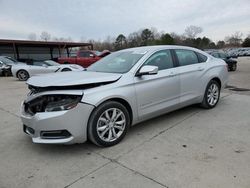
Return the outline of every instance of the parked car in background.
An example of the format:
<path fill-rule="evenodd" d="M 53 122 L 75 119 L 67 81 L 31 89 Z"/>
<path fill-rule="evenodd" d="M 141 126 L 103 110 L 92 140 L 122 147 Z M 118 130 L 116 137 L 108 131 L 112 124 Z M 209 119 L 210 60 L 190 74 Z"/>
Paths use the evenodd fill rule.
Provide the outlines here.
<path fill-rule="evenodd" d="M 220 91 L 226 85 L 228 78 L 227 64 L 222 60 L 214 57 L 200 50 L 188 47 L 178 46 L 149 46 L 147 47 L 132 48 L 115 52 L 98 61 L 92 65 L 88 67 L 86 71 L 73 73 L 69 72 L 32 77 L 27 82 L 30 92 L 25 101 L 23 102 L 21 116 L 24 132 L 30 136 L 35 143 L 54 144 L 65 144 L 80 143 L 84 142 L 88 139 L 98 146 L 111 146 L 120 142 L 126 134 L 130 126 L 154 117 L 177 109 L 185 106 L 198 103 L 203 107 L 209 109 L 216 106 L 220 98 Z"/>
<path fill-rule="evenodd" d="M 218 58 L 222 59 L 226 62 L 228 66 L 228 70 L 231 71 L 236 71 L 237 67 L 237 61 L 228 56 L 227 54 L 221 51 L 213 51 L 208 53 L 217 58 Z"/>
<path fill-rule="evenodd" d="M 97 61 L 102 58 L 110 54 L 110 51 L 106 50 L 102 52 L 86 50 L 81 50 L 77 52 L 75 56 L 69 57 L 62 57 L 58 58 L 58 63 L 63 64 L 76 64 L 80 65 L 85 68 L 89 66 Z"/>
<path fill-rule="evenodd" d="M 5 75 L 3 74 L 5 66 L 1 61 L 0 64 L 0 76 Z"/>
<path fill-rule="evenodd" d="M 19 62 L 16 60 L 10 57 L 6 56 L 0 56 L 0 63 L 1 75 L 7 76 L 11 76 L 12 75 L 11 71 L 11 67 L 18 64 L 22 64 L 23 63 Z"/>
<path fill-rule="evenodd" d="M 73 64 L 67 65 L 62 65 L 57 63 L 57 62 L 51 60 L 47 60 L 45 61 L 41 61 L 28 63 L 26 64 L 20 64 L 13 66 L 12 67 L 11 72 L 12 70 L 12 75 L 17 78 L 21 81 L 25 81 L 29 78 L 34 75 L 48 73 L 60 72 L 71 71 L 83 71 L 84 69 L 84 68 L 78 65 Z"/>
<path fill-rule="evenodd" d="M 250 49 L 249 49 L 245 52 L 245 56 L 250 56 Z"/>

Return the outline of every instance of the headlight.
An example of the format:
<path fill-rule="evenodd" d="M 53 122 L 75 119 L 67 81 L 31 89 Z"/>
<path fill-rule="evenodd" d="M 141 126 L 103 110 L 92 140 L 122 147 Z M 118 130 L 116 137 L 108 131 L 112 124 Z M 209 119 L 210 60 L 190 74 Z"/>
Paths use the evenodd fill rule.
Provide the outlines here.
<path fill-rule="evenodd" d="M 75 107 L 79 102 L 81 98 L 78 96 L 51 96 L 49 97 L 48 98 L 48 103 L 45 109 L 46 112 L 58 111 L 69 110 Z"/>
<path fill-rule="evenodd" d="M 80 101 L 82 97 L 78 95 L 44 95 L 46 96 L 41 96 L 32 100 L 28 102 L 24 102 L 24 108 L 26 112 L 32 115 L 42 112 L 51 112 L 58 111 L 69 110 L 77 106 L 77 105 Z"/>

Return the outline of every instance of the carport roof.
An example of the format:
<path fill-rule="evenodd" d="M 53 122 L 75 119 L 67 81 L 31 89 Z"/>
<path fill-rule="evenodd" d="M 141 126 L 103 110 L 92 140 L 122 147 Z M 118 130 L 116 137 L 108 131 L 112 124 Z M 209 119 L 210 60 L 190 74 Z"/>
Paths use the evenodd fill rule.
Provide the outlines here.
<path fill-rule="evenodd" d="M 78 47 L 91 47 L 92 50 L 93 48 L 93 44 L 91 43 L 73 42 L 66 42 L 48 41 L 39 41 L 21 40 L 14 40 L 4 39 L 0 39 L 0 46 L 3 45 L 13 45 L 18 46 L 35 47 L 59 47 L 63 48 Z"/>

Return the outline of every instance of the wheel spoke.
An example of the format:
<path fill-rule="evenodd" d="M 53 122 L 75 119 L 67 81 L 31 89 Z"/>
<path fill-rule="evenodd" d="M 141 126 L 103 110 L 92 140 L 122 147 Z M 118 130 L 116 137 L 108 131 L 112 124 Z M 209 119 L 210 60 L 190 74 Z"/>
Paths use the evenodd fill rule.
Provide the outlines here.
<path fill-rule="evenodd" d="M 103 131 L 100 136 L 103 138 L 105 134 L 106 134 L 109 129 L 107 129 Z"/>
<path fill-rule="evenodd" d="M 122 114 L 122 112 L 119 112 L 116 116 L 114 120 L 115 122 Z"/>
<path fill-rule="evenodd" d="M 114 120 L 116 117 L 117 113 L 116 109 L 113 109 L 113 111 L 111 119 Z"/>
<path fill-rule="evenodd" d="M 112 131 L 114 138 L 117 138 L 118 136 L 115 131 L 114 127 L 113 126 Z"/>
<path fill-rule="evenodd" d="M 98 120 L 105 123 L 106 125 L 107 123 L 107 119 L 106 119 L 103 117 L 102 117 Z"/>
<path fill-rule="evenodd" d="M 211 104 L 212 106 L 214 102 L 214 98 L 212 97 L 211 97 Z"/>
<path fill-rule="evenodd" d="M 125 120 L 123 120 L 115 122 L 115 124 L 121 125 L 125 123 Z"/>
<path fill-rule="evenodd" d="M 107 120 L 110 120 L 110 116 L 108 111 L 109 110 L 105 111 L 105 116 Z"/>
<path fill-rule="evenodd" d="M 109 129 L 108 137 L 108 141 L 110 141 L 112 137 L 112 131 L 113 130 Z"/>
<path fill-rule="evenodd" d="M 98 127 L 97 130 L 102 132 L 103 131 L 109 126 L 107 125 L 103 125 L 105 126 Z"/>
<path fill-rule="evenodd" d="M 122 131 L 123 129 L 121 126 L 115 125 L 114 128 L 119 130 Z"/>

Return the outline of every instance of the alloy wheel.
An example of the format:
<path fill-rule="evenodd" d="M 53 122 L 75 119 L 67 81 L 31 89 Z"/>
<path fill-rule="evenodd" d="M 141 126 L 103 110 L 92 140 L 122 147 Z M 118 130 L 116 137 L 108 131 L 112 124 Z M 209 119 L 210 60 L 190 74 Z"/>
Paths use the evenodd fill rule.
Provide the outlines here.
<path fill-rule="evenodd" d="M 108 109 L 102 113 L 97 122 L 97 133 L 99 137 L 102 141 L 108 142 L 112 142 L 117 140 L 123 133 L 125 129 L 126 124 L 126 120 L 125 115 L 120 109 L 116 108 L 110 108 Z"/>
<path fill-rule="evenodd" d="M 212 106 L 216 105 L 217 102 L 219 98 L 219 89 L 217 85 L 213 83 L 214 84 L 211 84 L 208 90 L 207 95 L 207 102 L 210 103 L 208 104 Z"/>
<path fill-rule="evenodd" d="M 18 76 L 19 80 L 23 80 L 21 81 L 25 80 L 24 81 L 28 79 L 28 77 L 29 77 L 27 72 L 23 70 L 22 70 L 18 72 Z"/>

